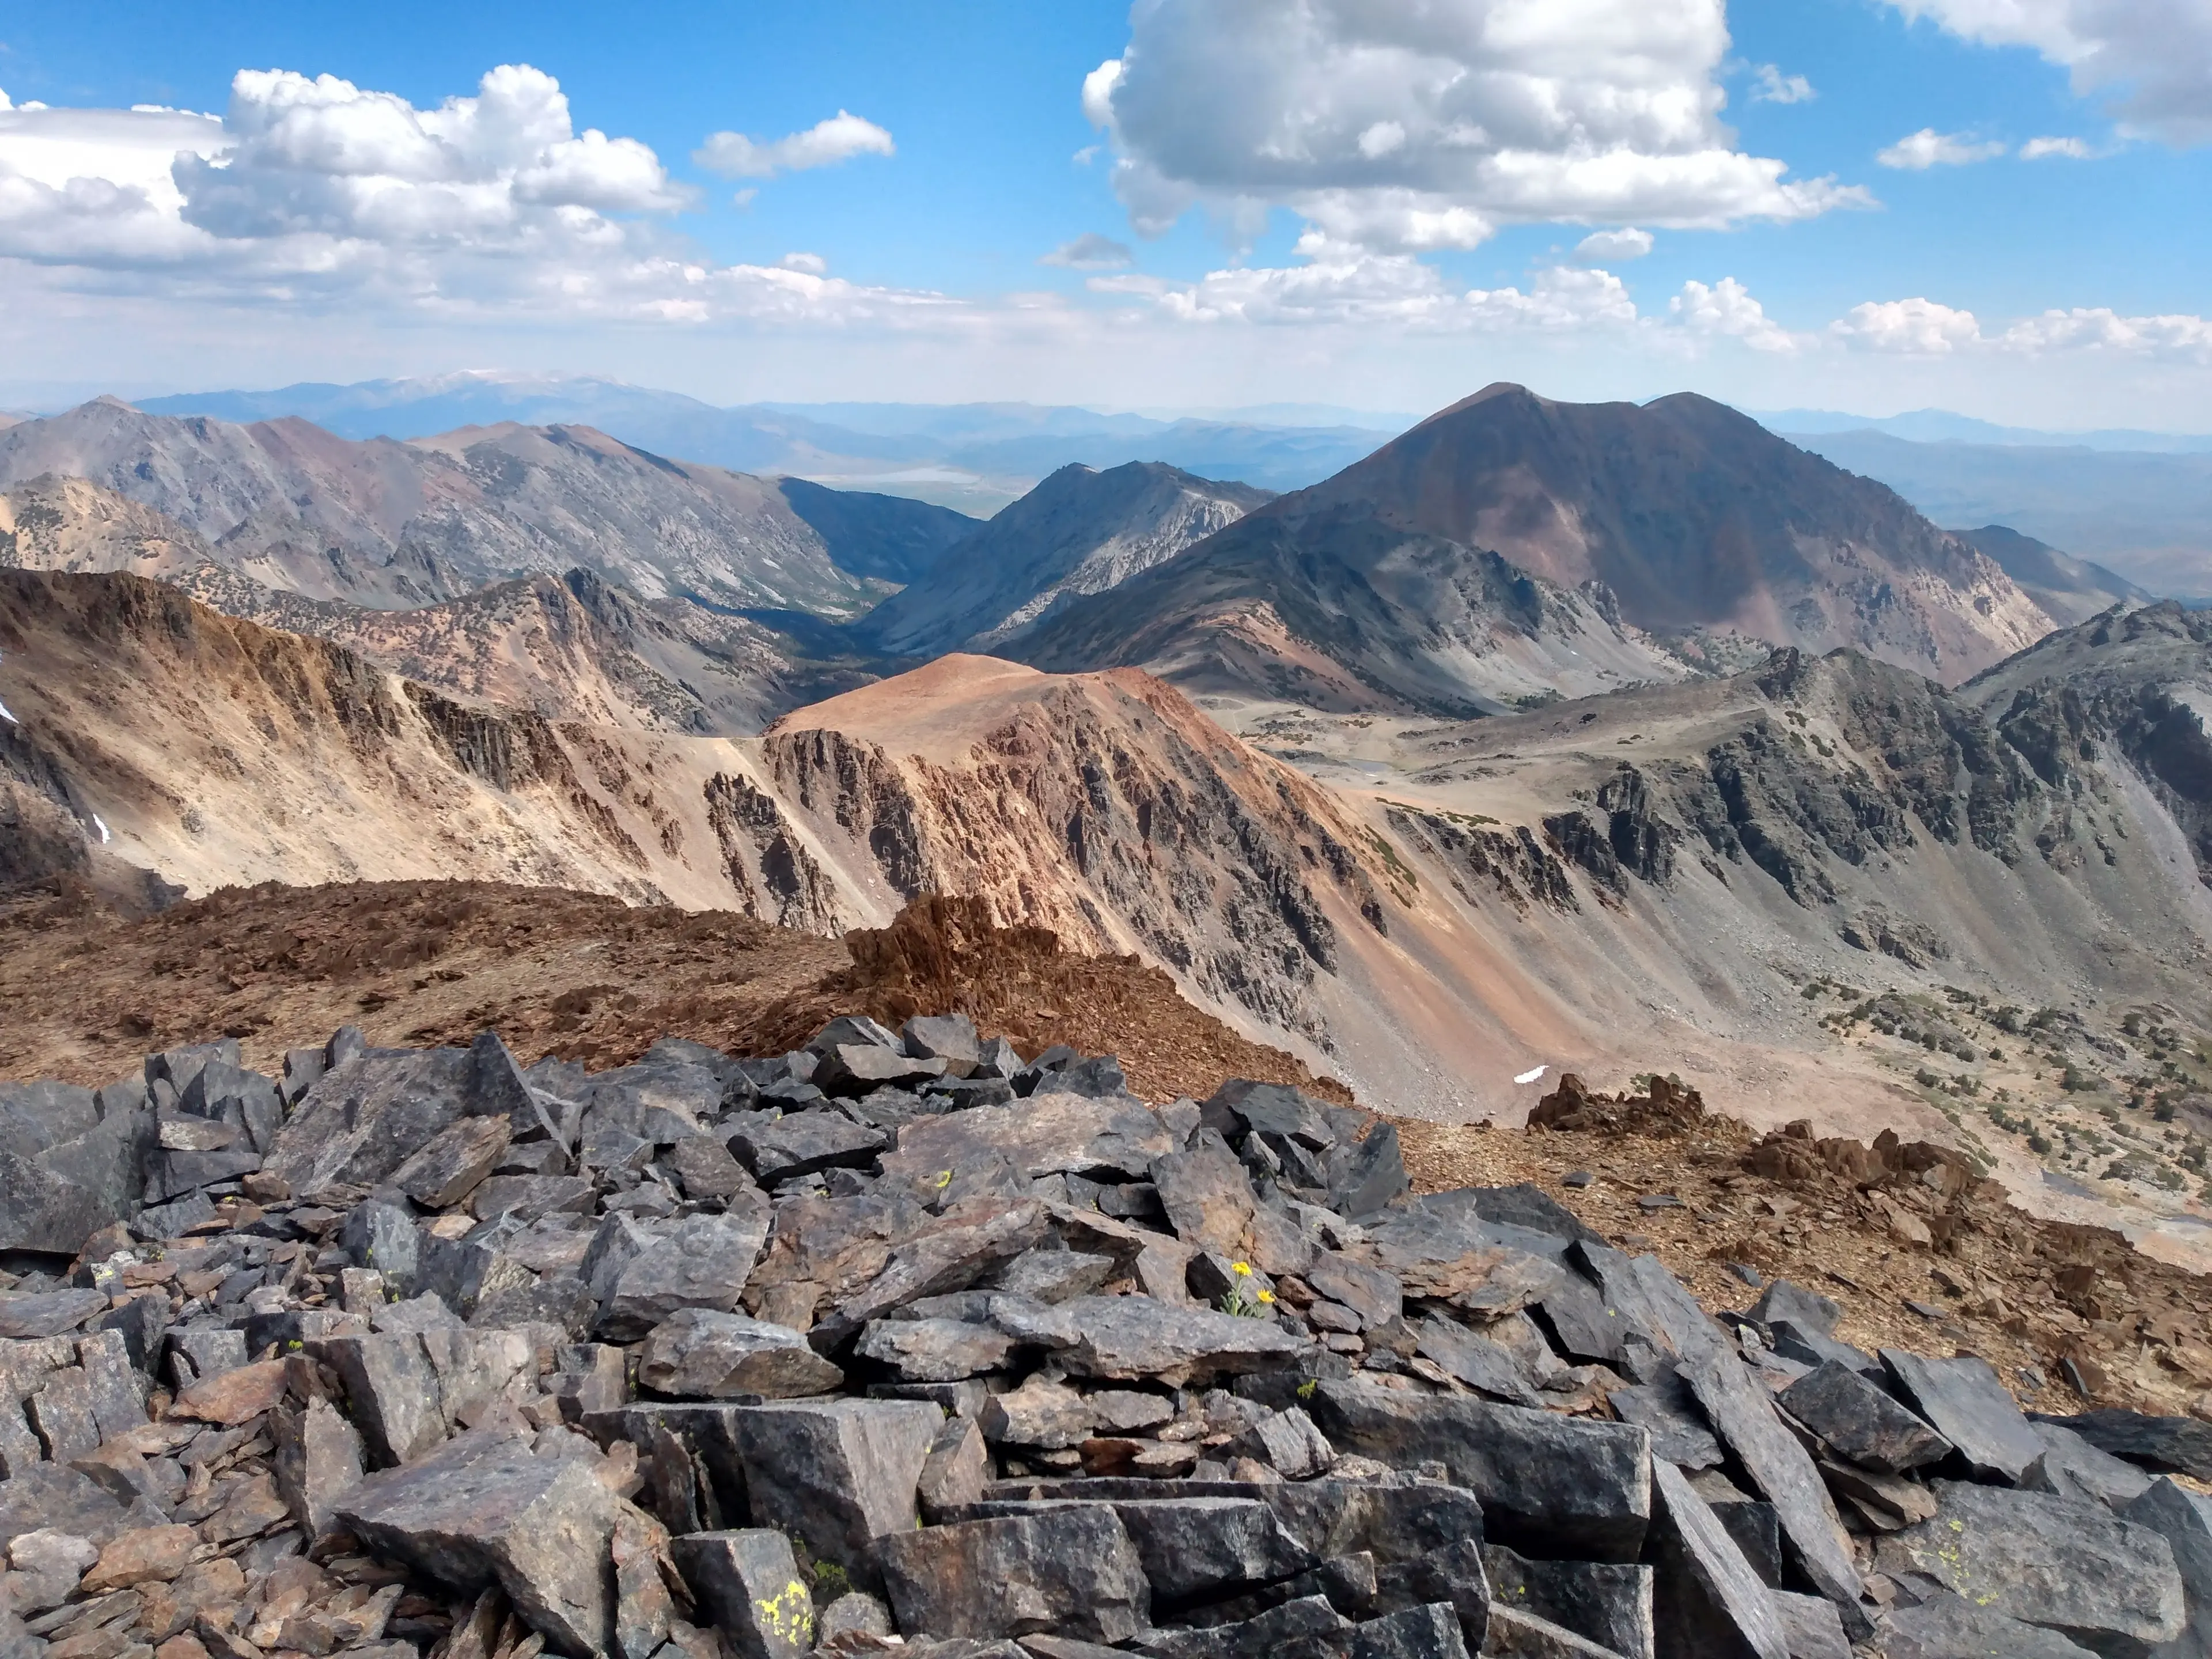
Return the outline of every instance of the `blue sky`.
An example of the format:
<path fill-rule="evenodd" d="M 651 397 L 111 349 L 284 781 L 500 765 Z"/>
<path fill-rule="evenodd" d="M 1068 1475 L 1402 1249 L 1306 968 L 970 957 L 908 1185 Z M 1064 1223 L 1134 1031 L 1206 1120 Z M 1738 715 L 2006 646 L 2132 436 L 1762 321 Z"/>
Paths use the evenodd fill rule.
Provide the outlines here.
<path fill-rule="evenodd" d="M 123 0 L 94 7 L 15 8 L 0 27 L 0 401 L 502 367 L 609 374 L 716 399 L 1012 398 L 1146 408 L 1297 400 L 1415 410 L 1508 377 L 1566 398 L 1646 397 L 1686 386 L 1754 407 L 1953 408 L 2016 423 L 2212 428 L 2205 201 L 2212 120 L 2212 7 L 2203 0 L 1146 0 L 1146 3 L 708 5 L 532 5 L 180 8 Z M 1103 261 L 1038 263 L 1085 235 Z"/>

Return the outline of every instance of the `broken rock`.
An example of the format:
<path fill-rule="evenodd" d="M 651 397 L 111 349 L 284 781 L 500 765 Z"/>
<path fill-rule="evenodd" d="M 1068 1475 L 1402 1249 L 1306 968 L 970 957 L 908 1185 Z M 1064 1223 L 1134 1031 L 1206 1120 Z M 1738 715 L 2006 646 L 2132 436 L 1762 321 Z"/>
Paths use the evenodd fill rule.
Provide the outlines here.
<path fill-rule="evenodd" d="M 649 1332 L 638 1351 L 637 1376 L 640 1385 L 656 1393 L 683 1398 L 718 1399 L 751 1395 L 778 1399 L 830 1393 L 842 1383 L 843 1371 L 815 1353 L 802 1334 L 787 1328 L 711 1308 L 683 1308 Z"/>
<path fill-rule="evenodd" d="M 958 1637 L 1006 1638 L 1045 1631 L 1104 1644 L 1124 1643 L 1146 1627 L 1150 1589 L 1137 1550 L 1111 1507 L 1086 1504 L 886 1534 L 875 1550 L 884 1583 L 902 1630 Z"/>

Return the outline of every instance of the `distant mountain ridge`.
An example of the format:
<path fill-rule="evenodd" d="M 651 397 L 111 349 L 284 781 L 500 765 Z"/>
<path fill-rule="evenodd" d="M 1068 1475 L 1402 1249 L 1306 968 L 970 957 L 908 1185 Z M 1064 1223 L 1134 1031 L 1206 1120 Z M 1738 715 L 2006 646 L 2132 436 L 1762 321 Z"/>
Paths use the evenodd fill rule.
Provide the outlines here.
<path fill-rule="evenodd" d="M 136 405 L 151 414 L 218 418 L 240 424 L 296 416 L 354 440 L 420 438 L 474 424 L 587 425 L 653 453 L 749 472 L 801 477 L 842 489 L 906 495 L 987 514 L 1024 493 L 1048 473 L 1074 463 L 1105 470 L 1132 461 L 1156 461 L 1270 489 L 1296 489 L 1325 477 L 1373 448 L 1383 434 L 1371 422 L 1331 425 L 1297 408 L 1181 420 L 1034 404 L 762 404 L 722 408 L 688 396 L 590 377 L 469 372 L 416 380 L 385 380 L 344 386 L 309 382 L 264 392 L 227 391 L 146 398 Z"/>
<path fill-rule="evenodd" d="M 915 570 L 974 524 L 948 511 L 896 497 L 854 495 L 796 507 L 776 483 L 639 450 L 586 427 L 501 424 L 413 441 L 345 440 L 296 417 L 240 426 L 206 417 L 161 417 L 104 398 L 63 414 L 0 430 L 0 489 L 48 474 L 86 478 L 173 520 L 205 541 L 214 559 L 269 588 L 386 608 L 436 603 L 517 575 L 584 567 L 651 599 L 690 593 L 732 608 L 787 607 L 849 617 L 868 608 L 894 579 L 861 572 Z"/>
<path fill-rule="evenodd" d="M 1102 472 L 1075 464 L 1061 469 L 949 550 L 934 569 L 877 607 L 857 627 L 856 633 L 888 652 L 930 656 L 953 650 L 998 650 L 1065 599 L 1105 591 L 1170 558 L 1268 501 L 1269 493 L 1249 486 L 1211 481 L 1164 465 L 1132 462 Z"/>
<path fill-rule="evenodd" d="M 2212 453 L 2119 453 L 2087 448 L 1916 442 L 1863 428 L 1827 434 L 1801 434 L 1793 441 L 1841 466 L 1884 482 L 1936 522 L 1956 526 L 2001 523 L 2079 557 L 2096 559 L 2128 580 L 2160 594 L 2187 598 L 2212 597 Z"/>

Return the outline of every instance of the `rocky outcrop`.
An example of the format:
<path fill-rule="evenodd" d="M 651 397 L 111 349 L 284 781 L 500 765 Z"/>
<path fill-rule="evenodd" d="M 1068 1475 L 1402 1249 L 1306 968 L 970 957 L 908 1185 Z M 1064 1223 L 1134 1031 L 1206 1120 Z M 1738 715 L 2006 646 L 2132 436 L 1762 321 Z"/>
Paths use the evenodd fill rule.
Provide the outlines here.
<path fill-rule="evenodd" d="M 523 1068 L 489 1031 L 465 1049 L 372 1048 L 350 1028 L 259 1077 L 224 1042 L 161 1052 L 88 1106 L 56 1085 L 0 1085 L 7 1133 L 85 1134 L 143 1113 L 159 1130 L 117 1162 L 147 1184 L 42 1239 L 0 1286 L 0 1530 L 9 1568 L 0 1632 L 21 1655 L 300 1653 L 709 1659 L 718 1653 L 1082 1654 L 1118 1643 L 1155 1656 L 1603 1654 L 1877 1652 L 1941 1634 L 1954 1651 L 2136 1651 L 2211 1634 L 2203 1518 L 2157 1472 L 2206 1468 L 2202 1426 L 2117 1412 L 2031 1423 L 1981 1361 L 1851 1347 L 1825 1298 L 1777 1280 L 1747 1311 L 1716 1322 L 1655 1256 L 1626 1256 L 1531 1187 L 1411 1194 L 1391 1125 L 1285 1086 L 1231 1081 L 1204 1102 L 1136 1099 L 1110 1056 L 1020 1053 L 953 1016 L 886 1026 L 842 1015 L 791 1053 L 757 1059 L 669 1038 L 630 1066 L 595 1074 L 555 1058 Z M 1752 1158 L 1806 1184 L 1842 1177 L 1969 1201 L 1972 1185 L 1940 1150 L 1780 1138 Z M 1633 1099 L 1562 1086 L 1553 1127 L 1640 1134 L 1701 1112 L 1694 1094 L 1659 1084 Z M 810 1125 L 884 1127 L 857 1157 L 739 1170 L 730 1155 Z M 249 1154 L 185 1173 L 163 1154 L 228 1128 Z"/>
<path fill-rule="evenodd" d="M 1000 921 L 1048 926 L 1080 949 L 1112 951 L 1135 945 L 1212 999 L 1237 1005 L 1279 1028 L 1326 1038 L 1310 997 L 1316 976 L 1338 967 L 1340 915 L 1380 933 L 1389 926 L 1370 854 L 1328 797 L 1308 780 L 1225 737 L 1177 693 L 1138 675 L 1051 680 L 1005 663 L 950 657 L 916 674 L 786 719 L 763 742 L 763 770 L 779 794 L 823 837 L 838 839 L 867 861 L 866 875 L 903 902 L 928 890 L 972 896 L 992 906 Z"/>

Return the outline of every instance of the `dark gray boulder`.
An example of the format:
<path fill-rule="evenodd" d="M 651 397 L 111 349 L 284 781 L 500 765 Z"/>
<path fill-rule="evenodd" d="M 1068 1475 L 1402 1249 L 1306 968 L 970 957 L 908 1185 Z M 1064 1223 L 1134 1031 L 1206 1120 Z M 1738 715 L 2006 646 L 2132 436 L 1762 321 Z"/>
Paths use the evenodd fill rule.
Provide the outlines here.
<path fill-rule="evenodd" d="M 749 1528 L 679 1534 L 671 1540 L 672 1558 L 705 1616 L 722 1635 L 738 1659 L 797 1659 L 813 1650 L 816 1633 L 815 1608 L 789 1539 L 772 1528 Z"/>
<path fill-rule="evenodd" d="M 2124 1521 L 2154 1530 L 2167 1540 L 2182 1580 L 2186 1626 L 2179 1637 L 2155 1650 L 2159 1659 L 2204 1659 L 2212 1655 L 2212 1502 L 2161 1477 L 2118 1511 Z"/>
<path fill-rule="evenodd" d="M 2031 1428 L 2045 1450 L 2022 1474 L 2021 1488 L 2055 1496 L 2100 1502 L 2118 1512 L 2149 1488 L 2154 1477 L 2091 1443 L 2074 1431 L 2056 1422 L 2031 1419 Z"/>
<path fill-rule="evenodd" d="M 1882 1650 L 1884 1659 L 2096 1659 L 2093 1652 L 2056 1632 L 2019 1621 L 1990 1607 L 1940 1589 L 1916 1606 L 1900 1607 L 1890 1617 Z"/>
<path fill-rule="evenodd" d="M 793 1398 L 831 1393 L 843 1382 L 843 1371 L 813 1352 L 802 1333 L 719 1309 L 683 1308 L 651 1330 L 635 1352 L 638 1385 L 656 1394 L 694 1399 Z"/>
<path fill-rule="evenodd" d="M 1851 1462 L 1881 1473 L 1899 1474 L 1942 1462 L 1953 1449 L 1950 1443 L 1856 1371 L 1830 1361 L 1784 1389 L 1777 1398 L 1793 1418 Z"/>
<path fill-rule="evenodd" d="M 1048 1631 L 1106 1644 L 1123 1643 L 1147 1627 L 1150 1589 L 1138 1551 L 1111 1507 L 1090 1504 L 1039 1508 L 1033 1512 L 885 1534 L 877 1543 L 873 1556 L 902 1630 L 953 1637 L 1004 1638 Z"/>
<path fill-rule="evenodd" d="M 1947 1480 L 1936 1485 L 1939 1510 L 1932 1519 L 1882 1539 L 1876 1563 L 1892 1576 L 1919 1573 L 1975 1605 L 2051 1630 L 2106 1656 L 2141 1655 L 2181 1635 L 2185 1621 L 2183 1582 L 2168 1540 L 2150 1528 L 2122 1521 L 2097 1504 Z"/>
<path fill-rule="evenodd" d="M 623 1503 L 593 1472 L 597 1458 L 538 1456 L 526 1438 L 504 1431 L 489 1429 L 469 1434 L 404 1467 L 370 1474 L 336 1504 L 337 1520 L 374 1553 L 470 1595 L 497 1583 L 523 1620 L 565 1655 L 605 1654 L 614 1646 L 616 1597 L 610 1553 Z"/>
<path fill-rule="evenodd" d="M 2103 1409 L 2070 1417 L 2050 1417 L 2040 1419 L 2067 1428 L 2099 1449 L 2154 1473 L 2186 1475 L 2200 1480 L 2212 1480 L 2212 1424 L 2185 1417 L 2153 1416 L 2126 1410 Z"/>
<path fill-rule="evenodd" d="M 1532 1615 L 1573 1632 L 1622 1659 L 1655 1659 L 1654 1569 L 1644 1565 L 1529 1559 L 1501 1545 L 1486 1544 L 1481 1550 L 1493 1607 Z"/>
<path fill-rule="evenodd" d="M 2016 1484 L 2045 1449 L 1987 1361 L 1969 1355 L 1942 1360 L 1885 1347 L 1879 1355 L 1905 1398 L 1924 1420 L 1951 1442 L 1975 1478 Z"/>
<path fill-rule="evenodd" d="M 1097 1098 L 1072 1092 L 1038 1096 L 1026 1103 L 973 1109 L 916 1122 L 901 1132 L 897 1148 L 882 1159 L 886 1178 L 913 1182 L 934 1181 L 942 1172 L 961 1170 L 997 1152 L 1031 1180 L 1059 1174 L 1121 1181 L 1148 1176 L 1154 1160 L 1171 1151 L 1170 1139 L 1156 1113 L 1127 1096 Z"/>
<path fill-rule="evenodd" d="M 836 1562 L 866 1588 L 875 1582 L 870 1541 L 880 1536 L 913 1532 L 919 1525 L 917 1485 L 944 1414 L 927 1402 L 838 1399 L 732 1407 L 726 1420 L 743 1474 L 751 1517 L 756 1524 L 775 1527 L 803 1542 L 815 1559 Z"/>
<path fill-rule="evenodd" d="M 764 1184 L 771 1185 L 835 1167 L 860 1168 L 873 1161 L 890 1142 L 884 1132 L 857 1122 L 836 1111 L 805 1111 L 780 1115 L 747 1114 L 729 1136 L 729 1148 L 752 1175 Z"/>
<path fill-rule="evenodd" d="M 1707 1504 L 1674 1466 L 1655 1462 L 1652 1559 L 1656 1569 L 1655 1604 L 1660 1659 L 1792 1659 L 1780 1608 Z"/>
<path fill-rule="evenodd" d="M 1651 1512 L 1650 1437 L 1641 1428 L 1458 1397 L 1420 1395 L 1352 1382 L 1321 1381 L 1303 1406 L 1340 1453 L 1352 1452 L 1404 1470 L 1440 1462 L 1455 1484 L 1474 1493 L 1481 1504 L 1486 1530 L 1498 1540 L 1536 1553 L 1599 1561 L 1631 1561 L 1638 1557 Z"/>

